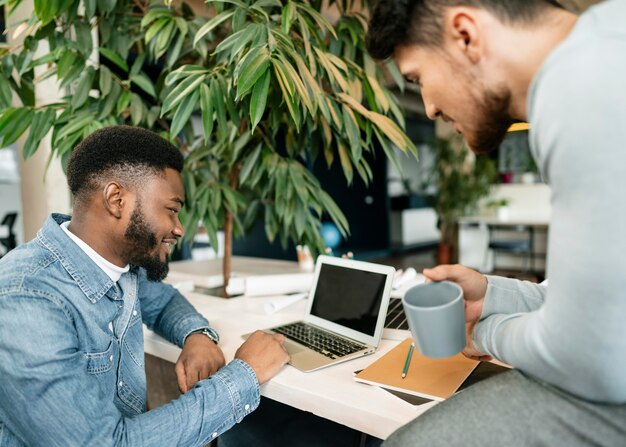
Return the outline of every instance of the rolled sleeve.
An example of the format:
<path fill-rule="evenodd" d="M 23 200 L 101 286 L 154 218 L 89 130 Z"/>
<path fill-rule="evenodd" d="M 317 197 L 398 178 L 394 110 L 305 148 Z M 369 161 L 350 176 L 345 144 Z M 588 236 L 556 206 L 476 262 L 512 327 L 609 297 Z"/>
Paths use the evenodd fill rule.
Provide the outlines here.
<path fill-rule="evenodd" d="M 229 392 L 232 405 L 232 412 L 236 423 L 241 422 L 245 416 L 249 414 L 257 408 L 260 402 L 260 388 L 257 377 L 252 368 L 245 362 L 236 358 L 227 367 L 222 369 L 211 378 L 221 381 Z"/>
<path fill-rule="evenodd" d="M 495 314 L 511 314 L 534 311 L 541 307 L 545 299 L 547 287 L 527 281 L 522 281 L 515 279 L 493 276 L 487 276 L 488 286 L 484 301 L 481 320 Z"/>

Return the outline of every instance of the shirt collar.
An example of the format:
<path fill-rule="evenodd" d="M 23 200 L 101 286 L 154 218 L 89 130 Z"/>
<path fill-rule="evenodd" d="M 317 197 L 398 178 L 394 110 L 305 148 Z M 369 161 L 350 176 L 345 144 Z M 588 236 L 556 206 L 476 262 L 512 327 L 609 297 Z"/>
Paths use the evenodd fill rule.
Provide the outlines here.
<path fill-rule="evenodd" d="M 69 230 L 68 227 L 71 221 L 65 221 L 60 226 L 61 228 L 70 238 L 115 282 L 119 280 L 122 274 L 129 271 L 129 267 L 128 263 L 125 267 L 119 267 L 110 262 L 98 253 L 90 246 L 76 235 Z"/>
<path fill-rule="evenodd" d="M 87 298 L 94 304 L 110 291 L 111 299 L 122 299 L 118 288 L 114 287 L 116 283 L 76 244 L 68 236 L 59 225 L 72 218 L 67 215 L 54 213 L 48 217 L 37 235 L 37 240 L 44 246 L 53 253 L 81 289 Z"/>

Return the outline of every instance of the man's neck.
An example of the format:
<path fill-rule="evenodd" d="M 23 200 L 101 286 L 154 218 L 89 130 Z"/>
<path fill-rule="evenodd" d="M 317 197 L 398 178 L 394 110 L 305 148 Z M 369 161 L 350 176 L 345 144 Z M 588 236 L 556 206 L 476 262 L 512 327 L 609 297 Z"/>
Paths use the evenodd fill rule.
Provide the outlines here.
<path fill-rule="evenodd" d="M 114 237 L 97 223 L 92 222 L 88 219 L 82 219 L 75 214 L 72 219 L 67 229 L 91 247 L 97 253 L 109 262 L 119 267 L 124 267 L 128 264 L 115 253 L 114 246 L 115 244 Z"/>
<path fill-rule="evenodd" d="M 517 119 L 527 121 L 527 96 L 533 79 L 547 58 L 554 50 L 560 44 L 568 37 L 577 21 L 578 16 L 564 10 L 559 10 L 552 12 L 549 18 L 545 19 L 541 25 L 532 29 L 520 30 L 512 34 L 509 40 L 500 46 L 500 51 L 507 51 L 505 75 L 509 80 L 512 102 L 511 100 L 510 112 L 511 116 Z"/>

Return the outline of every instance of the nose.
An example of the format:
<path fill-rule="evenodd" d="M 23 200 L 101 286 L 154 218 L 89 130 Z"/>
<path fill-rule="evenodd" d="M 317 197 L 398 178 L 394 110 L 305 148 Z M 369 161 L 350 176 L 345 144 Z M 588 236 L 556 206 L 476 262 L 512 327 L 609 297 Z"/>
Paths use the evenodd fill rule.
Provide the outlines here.
<path fill-rule="evenodd" d="M 423 90 L 422 93 L 422 97 L 425 109 L 425 112 L 427 116 L 430 120 L 435 120 L 441 115 L 441 111 L 430 101 L 426 95 L 425 96 Z"/>
<path fill-rule="evenodd" d="M 177 215 L 176 219 L 176 223 L 175 226 L 173 230 L 173 234 L 180 238 L 182 238 L 183 237 L 185 232 L 180 220 L 180 219 Z"/>

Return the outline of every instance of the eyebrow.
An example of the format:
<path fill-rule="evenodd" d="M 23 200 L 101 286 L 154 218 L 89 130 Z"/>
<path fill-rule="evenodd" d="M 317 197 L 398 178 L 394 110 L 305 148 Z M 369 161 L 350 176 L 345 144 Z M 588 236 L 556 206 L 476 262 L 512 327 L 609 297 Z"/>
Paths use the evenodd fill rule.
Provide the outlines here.
<path fill-rule="evenodd" d="M 185 204 L 183 200 L 178 197 L 174 197 L 169 200 L 179 203 L 182 206 L 180 207 L 184 207 Z"/>

